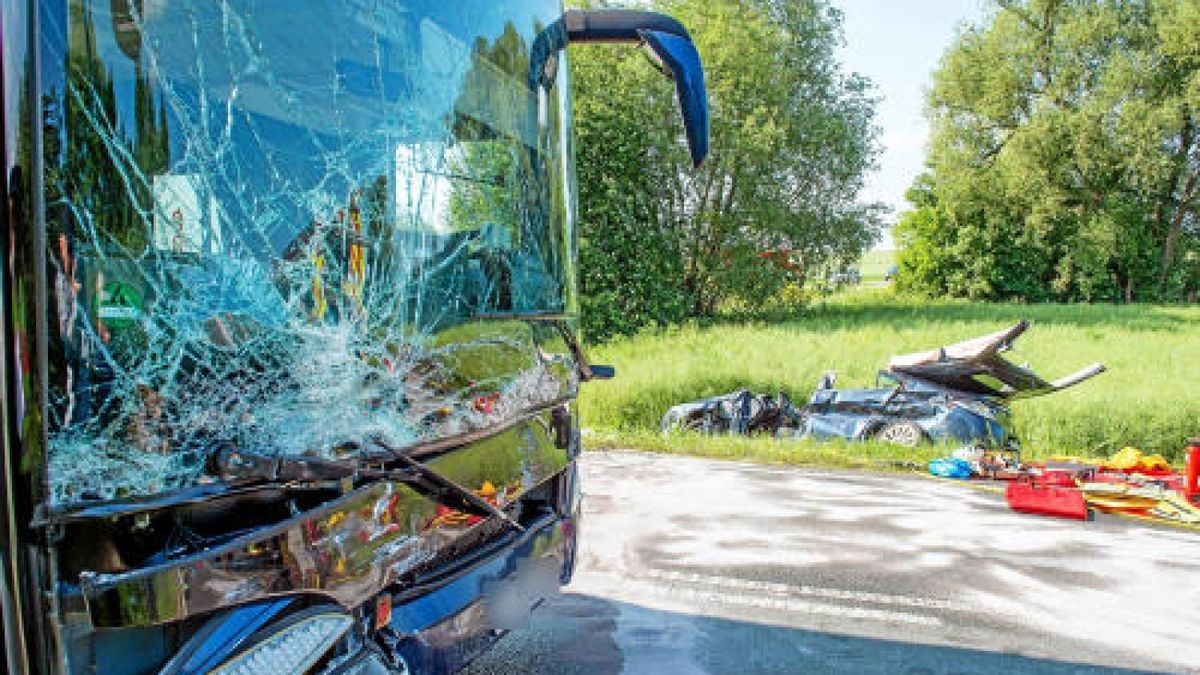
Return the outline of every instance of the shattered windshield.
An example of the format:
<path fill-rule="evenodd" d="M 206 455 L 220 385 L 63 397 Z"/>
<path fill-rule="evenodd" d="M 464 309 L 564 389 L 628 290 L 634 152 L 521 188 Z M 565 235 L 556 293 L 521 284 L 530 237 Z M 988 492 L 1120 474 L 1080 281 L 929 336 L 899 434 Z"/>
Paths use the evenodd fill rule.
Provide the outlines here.
<path fill-rule="evenodd" d="M 568 120 L 564 66 L 558 58 L 531 75 L 529 45 L 560 12 L 556 2 L 520 0 L 480 3 L 355 0 L 296 4 L 269 0 L 43 0 L 41 14 L 49 372 L 49 483 L 55 505 L 151 494 L 204 482 L 206 459 L 223 443 L 270 455 L 322 455 L 370 437 L 399 446 L 484 428 L 567 393 L 566 369 L 536 345 L 536 328 L 515 318 L 573 312 Z"/>

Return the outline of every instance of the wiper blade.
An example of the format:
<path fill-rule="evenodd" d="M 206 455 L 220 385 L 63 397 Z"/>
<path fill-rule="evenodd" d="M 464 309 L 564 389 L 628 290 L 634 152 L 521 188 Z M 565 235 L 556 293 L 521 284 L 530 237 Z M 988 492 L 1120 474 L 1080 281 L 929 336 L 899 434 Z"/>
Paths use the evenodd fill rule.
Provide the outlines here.
<path fill-rule="evenodd" d="M 522 533 L 526 529 L 501 508 L 420 462 L 377 440 L 372 442 L 388 453 L 390 460 L 400 463 L 403 467 L 399 470 L 365 471 L 359 473 L 365 476 L 400 480 L 430 496 L 434 497 L 441 503 L 467 513 L 482 516 L 492 516 L 498 518 Z M 412 482 L 411 477 L 420 483 L 419 487 Z"/>
<path fill-rule="evenodd" d="M 213 453 L 214 471 L 230 482 L 261 481 L 276 483 L 325 481 L 361 478 L 391 480 L 403 483 L 440 504 L 463 512 L 482 517 L 496 517 L 520 532 L 526 529 L 502 509 L 436 471 L 378 440 L 372 440 L 372 444 L 378 452 L 367 453 L 365 457 L 340 460 L 288 457 L 270 458 L 226 446 Z M 385 464 L 392 463 L 401 464 L 398 469 L 374 469 L 361 466 L 364 460 Z M 352 442 L 343 447 L 358 447 L 365 451 L 369 450 Z"/>

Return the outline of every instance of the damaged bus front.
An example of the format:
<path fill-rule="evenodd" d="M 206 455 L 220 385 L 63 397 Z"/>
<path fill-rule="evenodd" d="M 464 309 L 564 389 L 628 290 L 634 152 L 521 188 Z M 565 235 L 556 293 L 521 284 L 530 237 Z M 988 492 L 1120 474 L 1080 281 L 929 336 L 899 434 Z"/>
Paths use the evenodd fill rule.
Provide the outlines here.
<path fill-rule="evenodd" d="M 627 11 L 565 12 L 551 0 L 270 2 L 265 0 L 0 0 L 4 172 L 2 380 L 5 388 L 0 579 L 6 664 L 10 672 L 139 673 L 451 672 L 471 659 L 571 575 L 578 517 L 576 392 L 579 382 L 602 373 L 585 361 L 572 333 L 577 309 L 570 99 L 564 50 L 571 42 L 616 41 L 641 43 L 674 79 L 694 162 L 707 152 L 707 117 L 702 68 L 685 30 L 667 16 Z"/>

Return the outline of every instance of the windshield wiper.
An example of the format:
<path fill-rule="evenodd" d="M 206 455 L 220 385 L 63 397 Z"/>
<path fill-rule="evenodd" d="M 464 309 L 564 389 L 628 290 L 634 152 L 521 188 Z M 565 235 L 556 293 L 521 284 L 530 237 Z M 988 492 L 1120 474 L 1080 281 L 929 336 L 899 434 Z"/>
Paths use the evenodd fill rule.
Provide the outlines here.
<path fill-rule="evenodd" d="M 522 533 L 526 529 L 501 508 L 422 463 L 400 452 L 396 452 L 380 442 L 376 441 L 382 449 L 388 450 L 392 459 L 403 466 L 399 470 L 360 471 L 359 475 L 370 478 L 398 480 L 446 505 L 474 515 L 497 517 Z"/>
<path fill-rule="evenodd" d="M 402 483 L 443 505 L 471 515 L 498 518 L 518 531 L 524 532 L 525 528 L 502 509 L 417 460 L 375 438 L 369 448 L 356 443 L 341 444 L 342 449 L 359 449 L 365 452 L 365 457 L 341 460 L 290 457 L 270 458 L 240 450 L 231 446 L 222 447 L 213 455 L 213 467 L 216 473 L 230 482 L 261 481 L 273 483 L 336 481 L 347 479 L 390 480 Z M 391 469 L 375 469 L 362 466 L 363 460 L 384 464 L 395 463 L 401 466 Z"/>

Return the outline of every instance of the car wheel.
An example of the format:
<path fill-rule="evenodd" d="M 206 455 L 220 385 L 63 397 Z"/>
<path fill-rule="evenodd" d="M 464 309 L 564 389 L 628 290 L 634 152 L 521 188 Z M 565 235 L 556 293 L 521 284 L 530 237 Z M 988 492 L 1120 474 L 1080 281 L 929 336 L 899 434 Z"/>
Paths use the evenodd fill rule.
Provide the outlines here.
<path fill-rule="evenodd" d="M 898 422 L 886 424 L 877 430 L 874 436 L 878 440 L 908 447 L 917 447 L 924 439 L 924 432 L 917 424 L 910 422 Z"/>

